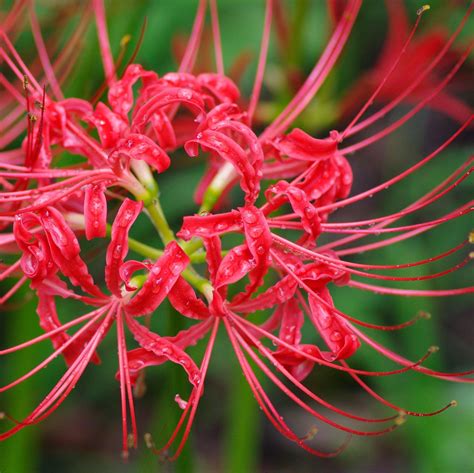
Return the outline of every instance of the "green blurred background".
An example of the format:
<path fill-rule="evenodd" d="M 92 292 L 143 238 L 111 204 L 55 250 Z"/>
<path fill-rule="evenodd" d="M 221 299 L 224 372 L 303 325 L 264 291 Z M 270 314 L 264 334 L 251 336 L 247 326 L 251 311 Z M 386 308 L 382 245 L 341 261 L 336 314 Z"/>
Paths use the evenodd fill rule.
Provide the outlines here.
<path fill-rule="evenodd" d="M 392 434 L 376 438 L 354 438 L 346 451 L 336 459 L 324 460 L 310 456 L 275 432 L 253 399 L 223 330 L 218 340 L 190 441 L 182 457 L 173 464 L 160 462 L 143 444 L 125 464 L 120 457 L 120 402 L 118 384 L 114 378 L 117 361 L 115 340 L 111 333 L 99 349 L 103 364 L 89 367 L 68 400 L 49 419 L 0 444 L 0 473 L 59 472 L 266 472 L 463 473 L 474 472 L 474 397 L 472 388 L 411 373 L 391 377 L 370 379 L 370 384 L 391 401 L 409 409 L 425 411 L 436 409 L 455 398 L 460 406 L 433 418 L 409 418 L 407 423 Z M 331 288 L 337 307 L 364 321 L 392 324 L 405 321 L 422 309 L 431 313 L 433 318 L 397 333 L 372 333 L 375 339 L 415 360 L 432 344 L 442 348 L 427 364 L 437 369 L 457 371 L 473 368 L 473 300 L 469 297 L 437 299 L 382 296 L 347 288 Z M 161 74 L 177 69 L 173 52 L 190 31 L 196 7 L 194 0 L 116 1 L 106 2 L 112 48 L 117 56 L 121 38 L 126 34 L 133 36 L 126 54 L 130 55 L 146 16 L 149 23 L 136 61 Z M 383 1 L 369 0 L 364 4 L 344 54 L 317 97 L 296 124 L 316 136 L 326 136 L 328 129 L 341 129 L 346 121 L 339 114 L 341 101 L 359 75 L 375 63 L 388 25 Z M 331 29 L 324 0 L 284 1 L 291 34 L 284 54 L 279 51 L 273 36 L 260 114 L 263 120 L 269 119 L 288 102 L 291 92 L 287 71 L 297 78 L 310 70 L 327 41 Z M 429 153 L 458 128 L 456 124 L 440 114 L 426 109 L 394 134 L 350 158 L 355 174 L 353 194 L 394 176 Z M 428 167 L 386 192 L 338 213 L 337 220 L 359 219 L 396 211 L 414 201 L 462 164 L 472 153 L 472 134 L 466 133 Z M 242 56 L 249 59 L 239 84 L 245 96 L 250 92 L 255 70 L 264 12 L 263 0 L 218 0 L 225 62 L 228 69 Z M 189 390 L 183 373 L 174 366 L 150 369 L 147 374 L 147 392 L 137 403 L 140 433 L 151 432 L 159 445 L 165 440 L 180 412 L 173 399 L 178 391 L 185 399 Z M 473 227 L 469 215 L 411 240 L 359 256 L 355 261 L 382 264 L 394 264 L 427 258 L 460 243 Z M 159 177 L 163 207 L 174 229 L 180 228 L 182 216 L 196 211 L 191 194 L 204 170 L 202 161 L 175 154 L 171 169 Z M 379 415 L 386 411 L 364 394 L 347 376 L 318 367 L 306 381 L 314 391 L 338 405 L 363 414 Z M 92 97 L 102 82 L 102 70 L 93 23 L 83 38 L 80 54 L 64 88 L 66 96 Z M 2 311 L 0 323 L 2 347 L 39 335 L 33 295 L 26 289 Z M 64 370 L 63 360 L 57 360 L 30 381 L 0 397 L 0 408 L 20 418 L 38 403 Z M 58 36 L 64 44 L 83 11 L 85 2 L 38 0 L 37 9 L 45 37 Z M 452 31 L 465 10 L 466 2 L 434 1 L 418 33 L 440 24 Z M 0 361 L 1 379 L 11 379 L 25 372 L 51 351 L 48 342 Z M 435 218 L 466 202 L 473 193 L 472 179 L 466 181 L 438 203 L 402 222 L 411 223 Z M 312 427 L 312 421 L 262 378 L 282 414 L 302 435 Z M 419 283 L 416 287 L 437 289 L 472 285 L 472 266 L 440 279 Z M 362 348 L 351 365 L 364 369 L 390 369 L 394 366 L 368 348 Z M 82 246 L 96 279 L 101 280 L 106 241 Z M 175 332 L 179 325 L 166 303 L 154 317 L 155 328 L 162 334 Z M 344 439 L 342 433 L 322 427 L 314 440 L 316 446 L 331 450 Z M 16 44 L 26 60 L 36 55 L 27 22 Z M 151 225 L 143 218 L 132 235 L 150 243 Z M 59 311 L 67 318 L 83 312 L 73 304 L 63 302 Z M 211 38 L 199 62 L 206 67 L 213 67 Z M 390 123 L 407 108 L 402 106 L 374 129 Z M 467 101 L 473 99 L 467 86 L 456 92 Z M 420 4 L 406 1 L 411 20 Z M 472 56 L 462 74 L 472 80 Z M 441 261 L 429 267 L 434 272 L 446 268 Z M 317 342 L 313 331 L 306 330 L 306 341 Z M 469 38 L 469 27 L 461 36 L 461 44 Z M 235 205 L 242 199 L 237 191 L 232 196 Z M 202 354 L 202 345 L 192 348 L 193 353 Z M 1 8 L 5 12 L 12 2 L 6 1 Z M 419 266 L 412 274 L 428 270 Z"/>

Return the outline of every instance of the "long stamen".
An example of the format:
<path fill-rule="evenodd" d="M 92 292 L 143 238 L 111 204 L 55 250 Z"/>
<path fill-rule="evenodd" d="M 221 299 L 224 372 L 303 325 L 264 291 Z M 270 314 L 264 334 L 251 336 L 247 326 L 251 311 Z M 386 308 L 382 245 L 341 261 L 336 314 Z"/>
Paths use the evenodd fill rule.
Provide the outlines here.
<path fill-rule="evenodd" d="M 448 40 L 444 46 L 429 65 L 424 70 L 424 71 L 417 75 L 412 83 L 397 97 L 391 102 L 374 114 L 358 124 L 354 126 L 351 130 L 346 133 L 346 137 L 354 134 L 362 130 L 383 117 L 394 108 L 412 92 L 416 89 L 446 54 L 449 49 L 464 27 L 474 7 L 474 3 L 471 3 L 455 31 Z"/>
<path fill-rule="evenodd" d="M 185 53 L 179 67 L 179 72 L 189 72 L 192 70 L 200 43 L 203 29 L 207 4 L 207 0 L 199 0 L 199 3 L 191 35 L 187 45 Z"/>
<path fill-rule="evenodd" d="M 308 404 L 303 401 L 296 395 L 285 385 L 277 377 L 262 361 L 254 352 L 240 335 L 236 334 L 237 338 L 248 354 L 270 380 L 285 394 L 303 409 L 314 417 L 323 422 L 339 430 L 342 430 L 348 433 L 361 436 L 376 436 L 393 431 L 397 427 L 397 423 L 391 426 L 377 431 L 364 431 L 356 430 L 335 422 L 311 408 Z"/>
<path fill-rule="evenodd" d="M 264 24 L 261 41 L 259 59 L 257 67 L 257 70 L 251 95 L 247 113 L 249 122 L 251 124 L 257 105 L 260 95 L 264 75 L 268 52 L 268 49 L 271 31 L 272 18 L 273 4 L 273 0 L 266 0 L 266 6 Z"/>
<path fill-rule="evenodd" d="M 20 423 L 8 431 L 0 434 L 0 440 L 4 440 L 28 425 L 39 422 L 46 417 L 60 405 L 68 395 L 87 366 L 104 334 L 108 327 L 111 317 L 112 309 L 102 323 L 100 327 L 84 347 L 84 349 L 75 361 L 61 378 L 55 386 L 34 410 Z"/>
<path fill-rule="evenodd" d="M 102 307 L 82 316 L 78 317 L 71 321 L 62 325 L 55 329 L 48 331 L 43 334 L 28 341 L 6 349 L 0 350 L 0 356 L 9 354 L 28 347 L 45 340 L 48 339 L 54 335 L 61 333 L 74 326 L 84 321 L 95 317 L 102 314 L 106 311 L 106 308 Z"/>
<path fill-rule="evenodd" d="M 466 120 L 460 128 L 434 151 L 414 165 L 393 178 L 386 181 L 381 184 L 354 196 L 324 206 L 318 207 L 318 212 L 332 211 L 338 208 L 341 208 L 370 196 L 371 197 L 381 191 L 386 190 L 394 184 L 402 180 L 429 162 L 445 149 L 470 125 L 474 118 L 472 115 L 468 120 Z"/>
<path fill-rule="evenodd" d="M 265 130 L 262 134 L 259 139 L 263 141 L 270 139 L 281 133 L 288 127 L 307 105 L 322 84 L 334 65 L 343 49 L 361 6 L 361 0 L 352 0 L 348 5 L 324 52 L 314 68 L 301 88 L 292 100 L 274 121 Z"/>
<path fill-rule="evenodd" d="M 265 392 L 252 369 L 241 350 L 237 342 L 236 337 L 228 321 L 224 319 L 229 336 L 233 347 L 244 374 L 248 382 L 257 401 L 269 420 L 280 433 L 290 440 L 296 443 L 305 450 L 317 456 L 329 458 L 337 455 L 343 451 L 347 446 L 348 442 L 344 442 L 335 452 L 324 452 L 311 448 L 304 442 L 305 437 L 302 438 L 296 435 L 283 419 Z"/>
<path fill-rule="evenodd" d="M 399 54 L 386 74 L 382 80 L 379 85 L 364 105 L 345 129 L 340 135 L 340 140 L 343 140 L 358 121 L 361 117 L 373 103 L 375 99 L 381 90 L 396 68 L 405 53 L 407 48 L 411 41 L 416 31 L 421 20 L 423 14 L 425 10 L 421 8 L 421 11 L 418 15 L 415 23 L 408 37 Z"/>
<path fill-rule="evenodd" d="M 221 36 L 219 24 L 218 10 L 216 0 L 210 0 L 211 24 L 212 24 L 213 40 L 215 52 L 215 58 L 217 70 L 218 74 L 224 75 L 224 66 L 222 49 Z"/>
<path fill-rule="evenodd" d="M 16 293 L 27 280 L 28 279 L 26 276 L 22 276 L 7 292 L 3 295 L 5 296 L 0 297 L 0 305 L 2 305 Z"/>
<path fill-rule="evenodd" d="M 103 0 L 93 0 L 93 6 L 95 13 L 100 50 L 106 79 L 109 85 L 116 81 L 116 77 L 113 58 L 111 50 L 105 15 L 105 10 Z"/>
<path fill-rule="evenodd" d="M 41 62 L 47 78 L 51 86 L 51 88 L 57 100 L 62 100 L 64 97 L 54 72 L 54 70 L 48 55 L 39 24 L 35 11 L 34 2 L 30 8 L 30 20 L 32 31 Z"/>
<path fill-rule="evenodd" d="M 127 397 L 132 427 L 133 444 L 136 449 L 137 445 L 137 431 L 136 420 L 132 389 L 130 375 L 124 329 L 123 312 L 121 307 L 118 307 L 116 316 L 117 318 L 117 338 L 119 365 L 122 414 L 123 444 L 122 453 L 125 458 L 128 457 L 128 439 L 127 416 Z"/>
<path fill-rule="evenodd" d="M 332 404 L 322 399 L 304 385 L 293 376 L 291 374 L 264 345 L 255 338 L 249 330 L 245 330 L 239 325 L 239 329 L 245 337 L 247 337 L 257 348 L 260 353 L 271 362 L 273 366 L 287 378 L 294 385 L 312 399 L 328 409 L 345 417 L 363 422 L 372 423 L 387 422 L 395 419 L 398 416 L 393 416 L 382 418 L 373 419 L 359 416 L 348 412 L 338 408 Z M 243 341 L 242 337 L 238 336 L 239 340 Z"/>
<path fill-rule="evenodd" d="M 441 92 L 454 76 L 466 60 L 474 47 L 474 42 L 471 42 L 459 59 L 443 80 L 422 100 L 412 109 L 393 123 L 382 130 L 367 138 L 353 145 L 340 149 L 341 153 L 349 154 L 369 146 L 395 131 L 404 124 L 422 109 L 437 95 Z"/>

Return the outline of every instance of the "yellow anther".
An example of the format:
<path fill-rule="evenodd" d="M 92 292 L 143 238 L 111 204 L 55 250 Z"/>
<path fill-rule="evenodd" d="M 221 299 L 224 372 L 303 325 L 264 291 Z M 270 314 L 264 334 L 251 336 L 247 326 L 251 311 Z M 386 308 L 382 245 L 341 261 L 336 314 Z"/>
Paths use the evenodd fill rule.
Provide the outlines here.
<path fill-rule="evenodd" d="M 131 40 L 132 36 L 129 34 L 127 34 L 123 36 L 120 41 L 120 47 L 125 47 Z"/>
<path fill-rule="evenodd" d="M 417 10 L 417 15 L 419 16 L 423 14 L 423 13 L 431 8 L 429 4 L 425 4 L 427 5 L 424 5 Z"/>
<path fill-rule="evenodd" d="M 428 320 L 431 319 L 431 313 L 427 312 L 423 310 L 420 310 L 418 313 L 418 317 L 421 318 Z"/>

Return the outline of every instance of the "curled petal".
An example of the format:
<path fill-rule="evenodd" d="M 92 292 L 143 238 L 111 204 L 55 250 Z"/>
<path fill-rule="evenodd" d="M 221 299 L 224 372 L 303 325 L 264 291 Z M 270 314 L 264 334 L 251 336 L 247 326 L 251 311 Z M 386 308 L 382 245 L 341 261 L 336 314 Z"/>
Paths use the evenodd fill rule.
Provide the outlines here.
<path fill-rule="evenodd" d="M 300 129 L 295 128 L 287 135 L 276 141 L 274 145 L 280 152 L 282 154 L 294 159 L 314 162 L 322 159 L 326 159 L 334 155 L 337 149 L 337 142 L 334 138 L 322 139 L 317 139 L 312 137 Z"/>
<path fill-rule="evenodd" d="M 248 313 L 253 312 L 256 310 L 262 310 L 267 309 L 279 304 L 283 303 L 294 296 L 298 284 L 289 276 L 285 276 L 275 284 L 254 298 L 250 300 L 239 302 L 239 301 L 231 303 L 232 309 L 239 312 Z"/>
<path fill-rule="evenodd" d="M 142 66 L 137 64 L 130 64 L 127 68 L 121 79 L 115 82 L 110 86 L 108 94 L 108 100 L 114 112 L 120 115 L 126 119 L 128 113 L 131 109 L 133 105 L 133 91 L 132 86 L 141 78 L 145 79 L 145 81 L 155 81 L 159 78 L 155 72 L 144 70 Z"/>
<path fill-rule="evenodd" d="M 135 291 L 138 287 L 131 286 L 130 281 L 133 274 L 137 271 L 142 270 L 146 270 L 148 271 L 151 267 L 151 263 L 131 260 L 125 262 L 120 266 L 119 270 L 120 278 L 123 282 L 126 290 L 131 292 Z"/>
<path fill-rule="evenodd" d="M 336 155 L 335 159 L 335 163 L 337 167 L 339 172 L 339 176 L 337 192 L 336 198 L 342 199 L 346 198 L 349 194 L 352 186 L 353 178 L 352 168 L 345 157 L 340 155 Z"/>
<path fill-rule="evenodd" d="M 158 172 L 160 173 L 166 170 L 170 165 L 170 159 L 163 149 L 152 140 L 143 134 L 131 133 L 117 143 L 117 146 L 109 156 L 109 162 L 114 168 L 118 165 L 120 156 L 123 156 L 128 159 L 143 160 Z"/>
<path fill-rule="evenodd" d="M 265 217 L 262 211 L 253 206 L 247 206 L 239 209 L 242 216 L 246 245 L 251 255 L 250 266 L 252 270 L 249 275 L 250 282 L 246 287 L 244 293 L 237 296 L 236 301 L 248 297 L 263 283 L 263 279 L 268 270 L 270 263 L 270 250 L 272 239 L 270 231 Z"/>
<path fill-rule="evenodd" d="M 251 204 L 256 201 L 260 188 L 260 180 L 253 165 L 251 163 L 246 153 L 239 144 L 221 132 L 210 130 L 206 130 L 197 135 L 196 139 L 188 141 L 185 145 L 186 152 L 191 156 L 197 156 L 198 152 L 198 146 L 202 147 L 204 151 L 212 151 L 218 155 L 223 159 L 231 163 L 236 171 L 241 177 L 240 184 L 242 189 L 246 194 L 246 203 Z"/>
<path fill-rule="evenodd" d="M 132 132 L 143 132 L 152 115 L 162 108 L 176 103 L 185 105 L 194 113 L 198 115 L 204 114 L 204 101 L 200 93 L 196 92 L 189 88 L 171 87 L 170 86 L 155 94 L 141 106 L 137 109 L 132 121 Z"/>
<path fill-rule="evenodd" d="M 309 315 L 312 322 L 315 326 L 330 349 L 333 355 L 333 360 L 345 359 L 353 355 L 360 345 L 360 342 L 352 330 L 348 327 L 346 323 L 337 316 L 337 314 L 333 313 L 320 301 L 313 295 L 309 294 L 309 302 L 311 311 Z M 331 297 L 327 289 L 323 289 L 321 292 L 322 299 L 328 304 L 333 305 Z"/>
<path fill-rule="evenodd" d="M 99 237 L 106 237 L 106 231 L 107 209 L 107 203 L 105 195 L 105 187 L 103 183 L 97 184 L 90 184 L 86 186 L 84 196 L 85 235 L 88 240 Z"/>
<path fill-rule="evenodd" d="M 178 237 L 188 240 L 193 237 L 210 238 L 221 235 L 228 232 L 234 232 L 241 231 L 242 227 L 242 221 L 240 213 L 235 210 L 226 213 L 189 216 L 185 216 L 183 219 L 183 224 L 181 229 L 178 233 Z"/>
<path fill-rule="evenodd" d="M 227 77 L 220 74 L 212 73 L 202 73 L 197 78 L 197 82 L 205 89 L 209 90 L 221 103 L 233 103 L 237 102 L 240 96 L 239 90 L 232 80 Z"/>
<path fill-rule="evenodd" d="M 136 383 L 138 378 L 141 371 L 148 367 L 154 366 L 158 366 L 166 362 L 167 358 L 163 356 L 157 356 L 154 352 L 147 350 L 143 348 L 138 348 L 127 352 L 128 368 L 129 369 L 130 381 L 133 387 Z M 120 374 L 116 373 L 116 378 L 119 379 Z"/>
<path fill-rule="evenodd" d="M 203 301 L 197 297 L 192 287 L 181 277 L 179 277 L 169 293 L 168 296 L 169 301 L 176 311 L 187 317 L 195 319 L 204 319 L 210 316 L 209 310 Z"/>
<path fill-rule="evenodd" d="M 255 262 L 253 261 L 252 256 L 246 244 L 240 245 L 233 248 L 224 256 L 217 272 L 215 279 L 215 287 L 218 288 L 231 284 L 239 280 L 249 273 L 255 266 Z"/>
<path fill-rule="evenodd" d="M 221 246 L 222 248 L 220 237 L 216 236 L 209 238 L 204 238 L 203 242 L 206 252 L 206 257 L 207 267 L 209 274 L 209 278 L 212 283 L 214 283 L 219 268 L 222 260 Z"/>
<path fill-rule="evenodd" d="M 40 219 L 48 241 L 53 261 L 64 275 L 70 279 L 71 283 L 82 288 L 85 291 L 93 295 L 100 297 L 104 296 L 101 290 L 95 285 L 92 277 L 89 273 L 87 266 L 80 256 L 80 249 L 78 241 L 74 233 L 67 224 L 64 218 L 60 212 L 54 208 L 48 207 L 47 209 L 40 212 Z"/>
<path fill-rule="evenodd" d="M 284 193 L 287 197 L 295 213 L 301 218 L 301 222 L 305 231 L 306 231 L 314 241 L 321 233 L 321 222 L 315 206 L 311 204 L 304 191 L 295 186 L 291 185 L 285 181 L 281 181 L 271 188 L 271 190 L 277 193 Z"/>
<path fill-rule="evenodd" d="M 280 338 L 287 343 L 293 345 L 298 345 L 301 340 L 301 331 L 304 321 L 303 314 L 295 298 L 293 298 L 282 304 L 280 311 L 282 312 L 279 338 Z"/>
<path fill-rule="evenodd" d="M 157 356 L 181 365 L 188 375 L 189 381 L 196 387 L 201 381 L 201 375 L 199 369 L 191 358 L 176 344 L 152 332 L 142 325 L 137 322 L 133 317 L 127 317 L 127 324 L 135 339 L 141 347 Z"/>
<path fill-rule="evenodd" d="M 103 103 L 99 102 L 96 107 L 96 109 L 92 115 L 88 119 L 97 129 L 102 146 L 107 149 L 110 149 L 116 146 L 118 142 L 126 132 L 128 129 L 128 124 L 124 121 L 122 117 L 118 115 L 111 110 Z"/>
<path fill-rule="evenodd" d="M 249 159 L 255 170 L 258 177 L 262 177 L 262 173 L 261 170 L 264 158 L 262 147 L 257 137 L 250 127 L 236 120 L 231 120 L 227 118 L 213 125 L 211 129 L 218 131 L 227 131 L 239 135 L 246 144 L 249 152 Z"/>
<path fill-rule="evenodd" d="M 214 129 L 219 123 L 227 120 L 232 119 L 232 121 L 241 120 L 244 118 L 245 114 L 241 112 L 238 106 L 234 103 L 224 103 L 214 107 L 207 114 L 205 118 L 199 126 L 197 131 L 200 132 L 206 129 Z"/>
<path fill-rule="evenodd" d="M 178 278 L 189 262 L 189 258 L 176 242 L 172 241 L 166 247 L 163 254 L 155 263 L 151 268 L 147 279 L 140 290 L 128 303 L 125 307 L 126 313 L 130 315 L 144 315 L 153 312 L 161 303 L 168 294 L 176 282 Z"/>
<path fill-rule="evenodd" d="M 164 150 L 168 150 L 176 148 L 177 142 L 176 135 L 171 122 L 166 113 L 165 114 L 161 109 L 152 115 L 151 120 L 151 124 L 154 132 L 157 138 L 159 146 Z"/>
<path fill-rule="evenodd" d="M 120 273 L 120 268 L 128 252 L 128 232 L 138 216 L 144 203 L 135 201 L 129 199 L 125 199 L 118 212 L 112 226 L 111 235 L 111 241 L 108 247 L 106 256 L 105 279 L 108 288 L 116 297 L 121 297 L 121 283 L 122 279 Z"/>

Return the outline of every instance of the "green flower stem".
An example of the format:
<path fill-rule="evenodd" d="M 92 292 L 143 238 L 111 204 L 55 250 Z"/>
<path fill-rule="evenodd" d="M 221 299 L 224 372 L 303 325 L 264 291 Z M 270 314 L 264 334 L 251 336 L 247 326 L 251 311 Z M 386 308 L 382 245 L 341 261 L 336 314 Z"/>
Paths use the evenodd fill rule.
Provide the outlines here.
<path fill-rule="evenodd" d="M 198 238 L 192 238 L 191 240 L 187 242 L 180 240 L 179 243 L 180 245 L 186 253 L 190 256 L 197 251 L 202 248 L 203 248 L 203 244 L 202 239 Z"/>
<path fill-rule="evenodd" d="M 211 284 L 208 280 L 197 273 L 192 267 L 188 267 L 181 274 L 184 279 L 188 281 L 191 285 L 205 296 L 208 301 L 212 300 L 212 295 L 213 289 Z"/>
<path fill-rule="evenodd" d="M 165 245 L 174 240 L 175 240 L 175 236 L 167 221 L 158 198 L 159 197 L 154 197 L 150 203 L 145 204 L 145 208 L 152 222 L 159 234 L 162 241 Z"/>

